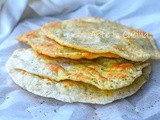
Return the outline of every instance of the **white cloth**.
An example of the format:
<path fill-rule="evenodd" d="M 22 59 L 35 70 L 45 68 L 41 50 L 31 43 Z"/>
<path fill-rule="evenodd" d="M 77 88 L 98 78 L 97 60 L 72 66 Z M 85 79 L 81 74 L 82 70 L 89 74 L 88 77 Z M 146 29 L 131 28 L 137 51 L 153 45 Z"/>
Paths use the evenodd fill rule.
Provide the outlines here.
<path fill-rule="evenodd" d="M 154 36 L 158 45 L 160 49 L 160 21 L 160 4 L 159 0 L 132 0 L 128 1 L 124 0 L 87 0 L 59 0 L 44 0 L 40 1 L 36 0 L 32 1 L 22 0 L 0 0 L 0 120 L 42 120 L 46 119 L 59 120 L 113 120 L 131 120 L 136 119 L 155 120 L 160 118 L 160 60 L 151 60 L 152 64 L 152 73 L 149 81 L 143 86 L 141 90 L 134 95 L 125 99 L 119 100 L 110 104 L 104 105 L 96 105 L 76 103 L 71 104 L 58 101 L 54 99 L 49 99 L 37 96 L 26 91 L 22 89 L 13 83 L 12 79 L 7 75 L 5 68 L 5 64 L 9 57 L 15 49 L 24 47 L 28 47 L 26 44 L 20 43 L 15 40 L 16 37 L 27 31 L 40 28 L 45 23 L 59 19 L 64 20 L 64 19 L 77 18 L 88 16 L 93 16 L 105 18 L 114 21 L 130 26 L 141 29 L 154 35 Z"/>

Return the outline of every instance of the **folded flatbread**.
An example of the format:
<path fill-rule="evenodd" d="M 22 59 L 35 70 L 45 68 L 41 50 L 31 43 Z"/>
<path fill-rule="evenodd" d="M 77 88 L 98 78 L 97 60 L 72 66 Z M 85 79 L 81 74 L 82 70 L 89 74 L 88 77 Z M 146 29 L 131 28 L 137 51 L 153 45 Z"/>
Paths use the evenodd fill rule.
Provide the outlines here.
<path fill-rule="evenodd" d="M 18 70 L 14 68 L 15 67 L 9 65 L 8 67 L 7 65 L 7 70 L 10 75 L 16 84 L 30 92 L 40 96 L 52 98 L 66 102 L 81 102 L 85 103 L 104 104 L 109 103 L 119 99 L 127 97 L 133 94 L 138 91 L 143 84 L 147 81 L 151 70 L 149 66 L 143 69 L 143 75 L 138 78 L 130 85 L 126 87 L 120 89 L 114 90 L 101 90 L 94 86 L 80 82 L 78 82 L 67 80 L 58 82 L 53 80 L 47 79 L 49 78 L 44 78 L 43 76 L 39 76 L 22 70 Z"/>
<path fill-rule="evenodd" d="M 33 31 L 25 33 L 16 39 L 18 40 L 26 43 L 30 45 L 33 49 L 34 50 L 45 55 L 52 57 L 61 57 L 75 59 L 82 59 L 80 58 L 92 59 L 100 57 L 118 58 L 119 58 L 119 56 L 115 54 L 109 53 L 93 53 L 80 50 L 74 49 L 75 48 L 71 48 L 64 46 L 63 46 L 59 44 L 55 41 L 45 36 L 45 34 L 40 30 L 36 30 L 34 31 Z"/>
<path fill-rule="evenodd" d="M 150 63 L 146 62 L 136 62 L 130 61 L 123 59 L 118 59 L 100 58 L 89 60 L 84 59 L 76 60 L 61 58 L 53 58 L 39 54 L 33 51 L 33 49 L 20 49 L 16 50 L 8 61 L 8 66 L 12 66 L 16 69 L 23 70 L 32 74 L 35 74 L 39 76 L 57 81 L 62 81 L 68 79 L 74 81 L 78 81 L 86 83 L 91 84 L 101 89 L 111 90 L 121 88 L 129 85 L 133 83 L 135 79 L 142 75 L 142 69 L 148 66 L 149 66 Z"/>

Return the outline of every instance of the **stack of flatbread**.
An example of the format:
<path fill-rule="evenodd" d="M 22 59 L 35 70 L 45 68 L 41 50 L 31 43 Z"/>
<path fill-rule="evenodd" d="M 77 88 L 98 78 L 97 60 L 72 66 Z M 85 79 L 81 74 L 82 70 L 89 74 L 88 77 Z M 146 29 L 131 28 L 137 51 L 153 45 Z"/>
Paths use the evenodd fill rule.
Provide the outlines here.
<path fill-rule="evenodd" d="M 16 84 L 33 93 L 41 96 L 48 97 L 67 102 L 80 102 L 87 103 L 106 104 L 118 99 L 124 98 L 133 94 L 138 91 L 143 84 L 148 80 L 151 69 L 150 64 L 147 60 L 150 58 L 156 59 L 160 59 L 160 52 L 159 52 L 154 39 L 150 34 L 142 31 L 121 25 L 104 19 L 91 17 L 87 17 L 87 18 L 59 21 L 48 23 L 40 29 L 25 33 L 16 39 L 23 42 L 24 42 L 33 48 L 26 49 L 22 48 L 15 51 L 8 61 L 6 66 L 8 72 Z"/>

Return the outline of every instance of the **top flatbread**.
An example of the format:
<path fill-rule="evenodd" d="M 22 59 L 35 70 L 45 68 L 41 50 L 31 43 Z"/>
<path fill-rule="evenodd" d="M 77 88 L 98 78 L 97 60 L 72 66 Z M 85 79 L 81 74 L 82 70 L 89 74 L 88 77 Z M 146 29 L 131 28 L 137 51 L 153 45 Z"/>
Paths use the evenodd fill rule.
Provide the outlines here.
<path fill-rule="evenodd" d="M 59 44 L 55 41 L 45 36 L 43 32 L 40 30 L 36 30 L 34 31 L 28 32 L 24 34 L 17 38 L 17 40 L 24 42 L 32 46 L 33 49 L 38 52 L 51 57 L 62 57 L 74 59 L 79 59 L 83 58 L 90 59 L 101 57 L 117 58 L 120 56 L 110 53 L 98 53 L 100 54 L 92 53 L 88 52 L 79 50 L 72 48 L 66 47 Z"/>
<path fill-rule="evenodd" d="M 59 43 L 59 44 L 73 48 L 81 50 L 83 50 L 94 53 L 113 53 L 118 55 L 122 57 L 123 58 L 134 61 L 144 61 L 150 58 L 156 59 L 160 59 L 160 53 L 157 48 L 153 36 L 140 30 L 134 29 L 121 25 L 117 23 L 106 20 L 100 18 L 88 17 L 89 18 L 84 18 L 72 20 L 61 21 L 49 23 L 43 26 L 42 30 L 45 34 L 47 36 L 52 39 L 53 39 Z"/>

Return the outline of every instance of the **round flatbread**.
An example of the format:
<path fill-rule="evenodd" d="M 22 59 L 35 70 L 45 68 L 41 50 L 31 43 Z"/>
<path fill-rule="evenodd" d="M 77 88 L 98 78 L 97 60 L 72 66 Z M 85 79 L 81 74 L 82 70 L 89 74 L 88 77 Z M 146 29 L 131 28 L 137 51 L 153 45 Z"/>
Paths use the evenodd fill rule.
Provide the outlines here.
<path fill-rule="evenodd" d="M 122 57 L 123 58 L 134 61 L 144 61 L 150 58 L 159 59 L 160 59 L 160 52 L 159 52 L 154 40 L 153 36 L 149 34 L 137 29 L 133 29 L 120 24 L 103 19 L 99 18 L 90 17 L 86 18 L 85 18 L 70 20 L 61 21 L 48 23 L 42 27 L 42 31 L 44 32 L 46 36 L 56 41 L 61 45 L 81 50 L 83 50 L 94 53 L 112 53 Z"/>
<path fill-rule="evenodd" d="M 10 58 L 7 65 L 10 66 L 14 66 L 15 69 L 18 69 L 26 71 L 30 73 L 45 77 L 46 78 L 52 79 L 56 81 L 62 81 L 68 79 L 72 80 L 73 81 L 80 81 L 86 83 L 91 84 L 101 89 L 111 90 L 121 88 L 130 85 L 137 78 L 142 75 L 142 69 L 149 65 L 151 63 L 145 62 L 136 62 L 130 61 L 123 59 L 118 59 L 100 58 L 89 60 L 84 59 L 76 60 L 60 58 L 52 58 L 39 54 L 35 52 L 31 49 L 17 49 Z"/>
<path fill-rule="evenodd" d="M 7 69 L 10 75 L 13 79 L 16 84 L 30 92 L 40 96 L 52 98 L 66 102 L 80 102 L 87 103 L 102 104 L 106 104 L 114 101 L 119 99 L 127 97 L 133 94 L 138 91 L 143 84 L 148 80 L 149 74 L 151 70 L 149 66 L 144 69 L 143 72 L 142 76 L 141 76 L 134 81 L 131 85 L 120 89 L 108 91 L 109 90 L 101 90 L 91 85 L 79 82 L 70 81 L 64 80 L 66 81 L 61 81 L 59 82 L 51 80 L 35 75 L 34 75 L 22 70 L 17 70 L 12 67 L 14 66 L 9 66 L 11 67 L 7 67 Z"/>

